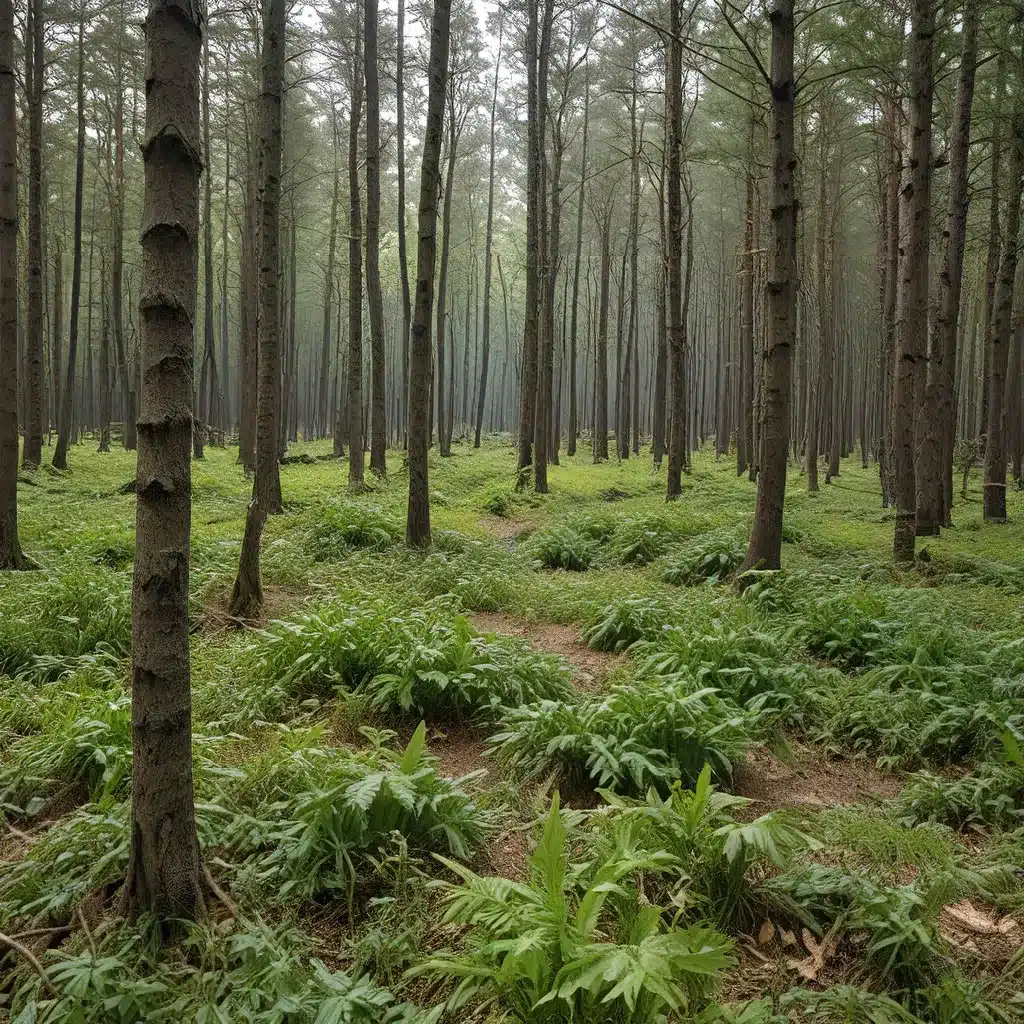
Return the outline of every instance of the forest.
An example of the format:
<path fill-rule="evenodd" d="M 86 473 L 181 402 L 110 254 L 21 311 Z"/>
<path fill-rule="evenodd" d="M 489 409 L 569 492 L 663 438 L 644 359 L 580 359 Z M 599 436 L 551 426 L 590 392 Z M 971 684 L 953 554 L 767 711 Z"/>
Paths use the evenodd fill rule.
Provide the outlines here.
<path fill-rule="evenodd" d="M 0 0 L 0 1023 L 32 1024 L 1024 1024 L 1024 286 L 1018 264 L 1024 182 L 1024 4 L 1017 0 L 250 0 Z"/>

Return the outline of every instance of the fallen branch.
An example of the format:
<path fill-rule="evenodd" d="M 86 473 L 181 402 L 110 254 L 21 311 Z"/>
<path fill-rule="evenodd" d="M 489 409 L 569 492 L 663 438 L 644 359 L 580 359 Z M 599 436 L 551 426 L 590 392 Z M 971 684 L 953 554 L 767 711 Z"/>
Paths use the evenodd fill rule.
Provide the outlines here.
<path fill-rule="evenodd" d="M 210 869 L 204 863 L 203 868 L 204 878 L 213 895 L 224 905 L 232 917 L 237 920 L 239 917 L 238 907 L 234 903 L 217 884 L 209 870 Z"/>
<path fill-rule="evenodd" d="M 55 999 L 61 999 L 61 994 L 54 986 L 41 963 L 29 949 L 16 940 L 0 932 L 0 943 L 22 955 L 39 975 L 48 993 Z"/>
<path fill-rule="evenodd" d="M 83 930 L 86 936 L 94 962 L 98 959 L 97 948 L 80 903 L 76 908 L 76 913 Z"/>

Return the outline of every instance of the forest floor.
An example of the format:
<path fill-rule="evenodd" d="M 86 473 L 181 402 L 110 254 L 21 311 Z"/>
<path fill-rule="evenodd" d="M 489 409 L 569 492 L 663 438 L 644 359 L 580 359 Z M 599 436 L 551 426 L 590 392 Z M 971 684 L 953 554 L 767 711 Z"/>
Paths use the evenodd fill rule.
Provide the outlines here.
<path fill-rule="evenodd" d="M 147 924 L 118 921 L 116 891 L 126 868 L 131 755 L 128 664 L 135 507 L 133 454 L 73 446 L 66 474 L 44 468 L 19 482 L 22 541 L 40 571 L 0 575 L 0 930 L 23 948 L 0 952 L 0 1021 L 348 1022 L 521 1019 L 540 1024 L 673 1021 L 1024 1022 L 1024 533 L 1024 494 L 1011 490 L 1009 524 L 984 525 L 978 477 L 955 503 L 952 529 L 917 545 L 923 556 L 911 569 L 891 565 L 892 512 L 881 507 L 876 467 L 844 459 L 840 476 L 811 495 L 795 468 L 788 483 L 782 572 L 736 581 L 756 492 L 730 461 L 699 451 L 679 502 L 664 503 L 665 470 L 652 470 L 649 455 L 593 466 L 588 445 L 549 470 L 550 494 L 516 493 L 512 443 L 491 437 L 480 451 L 458 442 L 448 460 L 431 451 L 433 551 L 415 554 L 403 546 L 407 477 L 401 452 L 389 452 L 390 476 L 351 496 L 345 461 L 315 458 L 281 467 L 284 513 L 269 520 L 263 542 L 264 619 L 243 626 L 225 615 L 251 488 L 229 448 L 193 463 L 192 663 L 197 811 L 205 861 L 233 908 L 211 895 L 209 924 L 183 927 L 170 947 L 157 947 Z M 585 892 L 598 910 L 585 928 L 575 916 Z M 327 455 L 326 442 L 294 445 L 290 454 Z M 471 872 L 453 902 L 456 864 Z M 690 943 L 685 957 L 651 942 Z"/>

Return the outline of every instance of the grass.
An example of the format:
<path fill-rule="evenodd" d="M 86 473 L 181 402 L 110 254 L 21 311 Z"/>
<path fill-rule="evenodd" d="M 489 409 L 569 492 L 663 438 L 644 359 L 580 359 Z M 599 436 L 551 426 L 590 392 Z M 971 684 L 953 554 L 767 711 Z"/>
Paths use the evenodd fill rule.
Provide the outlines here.
<path fill-rule="evenodd" d="M 187 929 L 177 948 L 155 948 L 144 923 L 106 925 L 90 938 L 77 925 L 76 907 L 110 908 L 127 863 L 131 758 L 128 664 L 134 534 L 133 455 L 72 446 L 69 472 L 38 471 L 18 484 L 23 545 L 42 569 L 0 579 L 0 931 L 70 924 L 71 934 L 41 955 L 63 998 L 45 1006 L 38 976 L 19 958 L 0 961 L 0 1020 L 97 1021 L 115 1003 L 125 1019 L 239 1021 L 297 1020 L 434 1022 L 442 1012 L 536 1022 L 685 1019 L 733 1021 L 1022 1021 L 1019 968 L 988 952 L 966 959 L 937 926 L 943 903 L 966 897 L 998 914 L 1024 912 L 1024 785 L 1005 738 L 1024 735 L 1020 700 L 1024 673 L 1024 496 L 1011 490 L 1009 525 L 982 524 L 978 477 L 953 507 L 954 528 L 927 542 L 929 560 L 899 571 L 890 564 L 892 514 L 880 507 L 876 472 L 848 459 L 832 484 L 808 495 L 796 469 L 789 476 L 782 573 L 754 572 L 736 588 L 755 492 L 727 460 L 699 451 L 679 502 L 663 502 L 664 476 L 644 458 L 593 466 L 587 445 L 549 470 L 550 495 L 516 491 L 514 447 L 497 437 L 476 450 L 458 442 L 448 460 L 430 451 L 434 548 L 412 553 L 402 544 L 407 481 L 400 453 L 389 453 L 390 477 L 350 496 L 345 462 L 321 458 L 330 442 L 293 446 L 311 459 L 281 467 L 285 512 L 267 522 L 261 562 L 269 612 L 258 631 L 232 629 L 221 612 L 234 576 L 250 488 L 230 450 L 210 449 L 194 467 L 191 596 L 195 767 L 200 841 L 209 867 L 240 908 L 237 923 Z M 762 746 L 874 761 L 884 771 L 907 771 L 899 798 L 768 810 L 730 793 L 733 763 Z M 777 970 L 776 998 L 746 1005 L 725 1001 L 749 980 L 728 951 L 768 920 L 836 942 L 813 992 L 785 965 L 809 950 L 765 946 Z M 591 650 L 565 649 L 578 665 L 536 646 L 535 624 L 566 624 Z M 474 616 L 499 612 L 526 640 L 488 633 Z M 607 680 L 593 668 L 607 653 L 624 654 Z"/>

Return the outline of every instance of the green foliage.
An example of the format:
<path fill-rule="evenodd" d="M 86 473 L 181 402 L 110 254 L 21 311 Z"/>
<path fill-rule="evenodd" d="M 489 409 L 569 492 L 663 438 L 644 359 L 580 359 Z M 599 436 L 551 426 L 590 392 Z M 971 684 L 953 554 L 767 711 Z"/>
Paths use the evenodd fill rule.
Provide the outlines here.
<path fill-rule="evenodd" d="M 711 767 L 706 764 L 692 791 L 675 782 L 664 799 L 652 788 L 644 801 L 630 800 L 609 792 L 603 794 L 611 809 L 598 811 L 596 821 L 630 821 L 636 842 L 646 849 L 666 851 L 674 857 L 678 873 L 672 892 L 672 901 L 689 919 L 710 921 L 723 930 L 749 930 L 763 919 L 764 900 L 759 891 L 758 872 L 788 867 L 793 853 L 813 843 L 776 814 L 768 813 L 748 822 L 736 822 L 732 812 L 750 806 L 751 800 L 717 791 L 711 784 Z"/>
<path fill-rule="evenodd" d="M 430 958 L 411 972 L 455 979 L 459 982 L 445 1005 L 452 1011 L 474 1004 L 495 1004 L 516 1021 L 544 1024 L 574 1021 L 580 1024 L 654 1024 L 668 1013 L 685 1014 L 707 1006 L 722 972 L 733 962 L 727 938 L 707 927 L 665 928 L 661 908 L 645 902 L 630 881 L 638 871 L 662 872 L 672 861 L 667 855 L 638 852 L 624 831 L 622 844 L 607 856 L 584 866 L 571 865 L 567 838 L 556 795 L 545 821 L 542 837 L 529 862 L 529 879 L 523 882 L 477 875 L 457 864 L 445 861 L 462 883 L 446 887 L 448 903 L 444 921 L 470 928 L 466 949 Z"/>
<path fill-rule="evenodd" d="M 461 780 L 452 781 L 437 774 L 437 760 L 425 752 L 425 727 L 422 722 L 402 755 L 381 746 L 356 754 L 319 746 L 319 734 L 314 730 L 303 744 L 275 749 L 256 773 L 250 773 L 234 791 L 229 787 L 222 800 L 205 806 L 206 813 L 225 817 L 217 839 L 227 852 L 239 886 L 260 892 L 276 902 L 333 895 L 354 905 L 359 860 L 375 853 L 396 832 L 405 837 L 412 851 L 446 850 L 454 856 L 467 859 L 489 831 L 489 820 L 460 787 Z"/>
<path fill-rule="evenodd" d="M 663 573 L 664 582 L 679 586 L 693 586 L 703 584 L 715 584 L 723 582 L 734 574 L 742 564 L 745 557 L 745 551 L 735 536 L 727 534 L 708 534 L 692 541 L 681 549 L 680 553 L 672 560 Z"/>
<path fill-rule="evenodd" d="M 922 770 L 911 776 L 909 785 L 901 797 L 902 810 L 912 822 L 940 822 L 957 827 L 976 825 L 1014 827 L 1024 822 L 1024 767 L 988 761 L 983 763 L 975 770 L 958 778 L 947 778 Z"/>
<path fill-rule="evenodd" d="M 498 757 L 516 771 L 530 777 L 555 772 L 572 785 L 586 784 L 613 787 L 625 792 L 642 793 L 652 786 L 667 787 L 672 778 L 694 783 L 707 762 L 717 778 L 731 778 L 731 762 L 743 752 L 751 727 L 751 718 L 711 688 L 698 688 L 682 676 L 650 682 L 634 681 L 617 685 L 605 696 L 585 696 L 576 702 L 546 701 L 504 710 L 501 731 L 489 739 Z"/>
<path fill-rule="evenodd" d="M 566 526 L 554 526 L 535 532 L 527 543 L 527 549 L 533 558 L 536 566 L 551 569 L 562 569 L 578 572 L 586 571 L 593 563 L 597 550 L 595 542 L 587 536 Z"/>
<path fill-rule="evenodd" d="M 0 674 L 27 675 L 33 679 L 52 680 L 69 671 L 79 656 L 103 652 L 119 658 L 128 653 L 131 637 L 131 618 L 129 580 L 127 576 L 99 566 L 63 565 L 61 571 L 21 574 L 24 578 L 0 580 Z"/>
<path fill-rule="evenodd" d="M 256 919 L 224 937 L 200 925 L 189 925 L 181 949 L 163 952 L 148 945 L 141 934 L 122 928 L 105 936 L 95 952 L 57 953 L 47 972 L 62 998 L 55 1000 L 43 999 L 37 974 L 27 972 L 15 995 L 13 1021 L 23 1024 L 132 1024 L 138 1021 L 187 1021 L 201 1024 L 341 1024 L 435 1024 L 438 1014 L 421 1012 L 411 1005 L 396 1003 L 392 995 L 366 978 L 353 978 L 342 971 L 332 971 L 311 955 L 313 945 L 293 924 L 270 926 Z"/>
<path fill-rule="evenodd" d="M 655 514 L 627 520 L 616 529 L 613 542 L 614 554 L 618 562 L 624 565 L 647 565 L 665 553 L 677 536 L 677 529 L 667 516 Z"/>
<path fill-rule="evenodd" d="M 856 670 L 882 661 L 891 648 L 896 628 L 892 621 L 885 618 L 888 609 L 884 599 L 866 593 L 857 593 L 821 598 L 807 606 L 804 615 L 789 630 L 811 655 L 836 665 L 846 671 Z"/>
<path fill-rule="evenodd" d="M 591 617 L 583 632 L 583 640 L 594 650 L 622 652 L 638 641 L 657 633 L 665 623 L 667 616 L 665 609 L 656 599 L 633 596 L 618 598 L 598 609 Z"/>
<path fill-rule="evenodd" d="M 330 501 L 314 511 L 306 542 L 306 550 L 315 562 L 341 561 L 352 551 L 362 549 L 378 551 L 391 547 L 402 539 L 404 532 L 398 524 L 378 507 L 355 501 Z"/>

